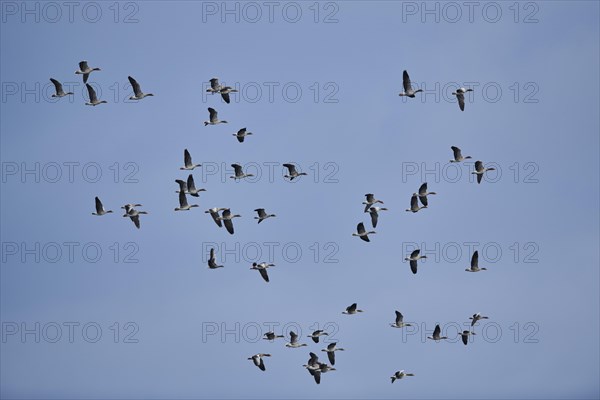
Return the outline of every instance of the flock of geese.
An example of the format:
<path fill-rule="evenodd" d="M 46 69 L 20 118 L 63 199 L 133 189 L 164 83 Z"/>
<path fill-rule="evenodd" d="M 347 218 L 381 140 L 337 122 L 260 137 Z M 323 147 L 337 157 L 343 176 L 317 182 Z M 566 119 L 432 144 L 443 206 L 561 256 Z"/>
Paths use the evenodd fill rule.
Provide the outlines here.
<path fill-rule="evenodd" d="M 314 352 L 309 353 L 310 358 L 304 366 L 319 385 L 322 373 L 335 371 L 335 351 L 345 351 L 335 343 L 331 343 L 322 351 L 327 353 L 329 363 L 321 362 Z M 191 172 L 186 180 L 176 179 L 179 204 L 174 211 L 187 211 L 200 206 L 188 203 L 187 196 L 197 197 L 207 189 L 197 189 Z M 204 211 L 211 216 L 216 225 L 220 228 L 224 226 L 229 234 L 234 234 L 233 219 L 242 217 L 238 214 L 233 214 L 229 208 L 214 207 Z M 420 187 L 418 192 L 412 194 L 407 212 L 416 213 L 428 207 L 428 197 L 438 193 L 429 191 L 426 181 Z M 92 86 L 87 83 L 90 74 L 101 69 L 89 67 L 87 61 L 81 61 L 75 74 L 81 74 L 88 90 L 89 100 L 86 105 L 96 106 L 107 102 L 98 99 Z M 367 193 L 363 202 L 364 212 L 370 214 L 372 227 L 376 228 L 380 212 L 389 210 L 376 204 L 385 204 L 382 200 L 376 199 L 374 194 Z M 212 78 L 209 87 L 206 91 L 213 94 L 219 93 L 226 104 L 230 103 L 230 93 L 237 92 L 233 87 L 220 85 L 218 78 Z M 135 208 L 142 204 L 129 202 L 121 207 L 124 211 L 123 217 L 129 217 L 138 230 L 140 227 L 140 215 L 149 213 Z M 398 95 L 414 98 L 422 89 L 413 90 L 407 70 L 403 72 L 404 91 Z M 136 80 L 130 76 L 128 78 L 134 93 L 129 99 L 141 100 L 154 94 L 144 93 Z M 258 271 L 265 282 L 269 282 L 268 269 L 276 266 L 265 262 L 259 263 L 254 262 L 249 269 Z M 418 260 L 428 258 L 420 253 L 420 249 L 416 249 L 404 260 L 409 262 L 412 273 L 417 274 Z M 184 149 L 184 164 L 179 170 L 192 171 L 202 165 L 193 163 L 190 151 Z M 369 235 L 374 235 L 376 231 L 367 231 L 363 222 L 357 224 L 357 232 L 352 234 L 366 242 L 370 242 Z M 209 119 L 203 122 L 205 126 L 229 123 L 225 120 L 220 120 L 214 108 L 208 107 Z M 248 358 L 262 371 L 266 371 L 264 358 L 272 356 L 267 353 L 258 353 Z M 288 171 L 284 178 L 291 180 L 308 174 L 304 172 L 298 172 L 294 164 L 282 164 Z M 477 177 L 477 184 L 481 183 L 484 174 L 495 168 L 485 168 L 482 161 L 476 161 L 474 173 Z M 230 164 L 235 173 L 229 178 L 240 180 L 254 176 L 244 172 L 240 164 Z M 298 334 L 290 331 L 289 342 L 284 345 L 289 348 L 307 347 L 307 343 L 300 343 Z M 391 327 L 401 329 L 412 324 L 404 322 L 404 315 L 396 309 L 394 323 L 389 323 Z M 465 106 L 464 95 L 473 89 L 459 88 L 453 94 L 457 98 L 460 110 L 464 111 Z M 65 93 L 61 84 L 57 79 L 51 78 L 56 92 L 52 97 L 59 98 L 74 94 L 71 92 Z M 452 145 L 453 158 L 450 162 L 459 163 L 472 157 L 463 155 L 460 148 Z M 99 197 L 95 197 L 95 216 L 103 216 L 114 212 L 105 209 Z M 255 218 L 259 224 L 263 221 L 277 216 L 269 213 L 263 208 L 257 208 Z M 478 250 L 472 254 L 470 266 L 466 271 L 477 272 L 487 270 L 478 266 Z M 208 269 L 217 269 L 225 267 L 218 264 L 215 255 L 215 249 L 211 247 L 208 262 Z M 441 336 L 441 326 L 436 325 L 432 335 L 426 338 L 435 341 L 447 340 L 448 336 Z M 345 309 L 341 314 L 354 315 L 363 312 L 355 302 Z M 399 370 L 390 377 L 392 383 L 415 374 Z M 253 134 L 243 127 L 234 135 L 242 144 L 247 136 Z M 309 337 L 318 345 L 320 337 L 329 335 L 324 330 L 315 330 Z M 469 329 L 459 333 L 465 346 L 468 342 L 468 337 L 476 334 Z M 271 341 L 285 337 L 272 332 L 266 332 L 263 339 Z M 470 317 L 472 327 L 480 320 L 489 318 L 477 313 Z"/>

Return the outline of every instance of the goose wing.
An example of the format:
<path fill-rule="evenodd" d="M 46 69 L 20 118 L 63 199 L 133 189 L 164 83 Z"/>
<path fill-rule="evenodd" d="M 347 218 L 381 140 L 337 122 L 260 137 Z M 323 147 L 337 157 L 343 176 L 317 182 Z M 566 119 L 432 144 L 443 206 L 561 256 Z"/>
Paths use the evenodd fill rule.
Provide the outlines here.
<path fill-rule="evenodd" d="M 212 78 L 211 80 L 210 78 L 211 89 L 215 91 L 221 90 L 220 89 L 220 87 L 218 78 Z"/>
<path fill-rule="evenodd" d="M 139 84 L 135 79 L 130 76 L 128 76 L 128 79 L 133 89 L 134 93 L 136 97 L 140 97 L 143 93 Z"/>
<path fill-rule="evenodd" d="M 356 311 L 357 307 L 357 303 L 353 303 L 353 304 L 346 308 L 346 310 L 348 313 L 352 313 Z"/>
<path fill-rule="evenodd" d="M 238 164 L 230 164 L 232 165 L 230 166 L 234 168 L 234 172 L 235 176 L 239 176 L 244 174 L 243 173 L 242 166 Z"/>
<path fill-rule="evenodd" d="M 188 150 L 186 148 L 184 151 L 184 163 L 185 167 L 191 167 L 192 165 L 192 159 L 190 154 Z"/>
<path fill-rule="evenodd" d="M 451 150 L 452 149 L 455 161 L 460 161 L 458 160 L 462 159 L 461 149 L 455 146 L 451 146 Z"/>
<path fill-rule="evenodd" d="M 282 165 L 288 169 L 289 175 L 295 175 L 297 172 L 295 166 L 292 164 L 287 163 Z"/>
<path fill-rule="evenodd" d="M 456 96 L 458 100 L 459 108 L 462 110 L 460 111 L 464 111 L 465 106 L 464 95 L 465 94 L 459 93 L 457 92 Z"/>
<path fill-rule="evenodd" d="M 176 179 L 175 182 L 179 184 L 180 189 L 179 190 L 180 193 L 187 191 L 187 187 L 186 182 L 180 179 Z"/>
<path fill-rule="evenodd" d="M 89 69 L 87 61 L 80 61 L 79 64 L 80 71 L 83 72 L 87 71 Z"/>
<path fill-rule="evenodd" d="M 234 234 L 234 230 L 233 223 L 231 219 L 225 219 L 222 221 L 225 226 L 225 227 L 230 234 Z"/>
<path fill-rule="evenodd" d="M 371 206 L 370 211 L 371 220 L 373 228 L 376 228 L 378 220 L 378 212 L 372 207 Z"/>
<path fill-rule="evenodd" d="M 409 262 L 412 273 L 415 274 L 417 273 L 417 261 L 415 260 L 410 260 Z"/>
<path fill-rule="evenodd" d="M 188 178 L 187 179 L 187 185 L 188 191 L 196 191 L 195 184 L 193 176 L 193 174 L 189 174 Z"/>
<path fill-rule="evenodd" d="M 55 86 L 55 90 L 57 95 L 61 95 L 64 94 L 63 88 L 61 83 L 57 80 L 53 78 L 50 78 L 50 80 L 53 84 Z"/>
<path fill-rule="evenodd" d="M 437 339 L 438 338 L 440 337 L 441 329 L 439 325 L 436 325 L 436 326 L 433 333 L 433 337 Z"/>
<path fill-rule="evenodd" d="M 403 72 L 403 85 L 405 93 L 409 93 L 412 92 L 412 89 L 410 80 L 408 72 L 405 69 Z"/>
<path fill-rule="evenodd" d="M 218 112 L 214 109 L 209 107 L 208 109 L 209 113 L 209 118 L 210 122 L 216 122 L 218 119 Z"/>
<path fill-rule="evenodd" d="M 462 343 L 463 341 L 464 345 L 467 345 L 468 343 L 468 335 L 464 334 L 464 331 L 462 335 L 461 334 L 462 339 Z"/>
<path fill-rule="evenodd" d="M 188 207 L 188 204 L 185 192 L 182 190 L 180 190 L 179 195 L 179 200 L 180 208 L 184 208 Z"/>
<path fill-rule="evenodd" d="M 483 162 L 478 160 L 478 161 L 475 162 L 475 168 L 476 172 L 482 172 L 484 169 Z"/>
<path fill-rule="evenodd" d="M 478 252 L 477 250 L 473 253 L 471 261 L 471 268 L 473 269 L 477 269 L 478 267 Z"/>
<path fill-rule="evenodd" d="M 140 224 L 139 215 L 134 215 L 130 216 L 130 218 L 134 223 L 137 228 L 140 229 Z"/>
<path fill-rule="evenodd" d="M 400 311 L 395 311 L 396 316 L 396 320 L 395 321 L 397 325 L 398 325 L 403 322 L 403 316 Z"/>
<path fill-rule="evenodd" d="M 332 366 L 335 365 L 335 352 L 333 351 L 329 351 L 331 352 L 327 352 L 328 359 L 330 363 Z M 335 347 L 335 344 L 334 345 Z"/>
<path fill-rule="evenodd" d="M 90 100 L 90 104 L 91 103 L 97 102 L 97 98 L 96 93 L 95 91 L 91 85 L 86 83 L 86 85 L 88 92 Z"/>
<path fill-rule="evenodd" d="M 359 235 L 364 235 L 366 231 L 363 223 L 361 221 L 357 226 L 357 231 Z"/>
<path fill-rule="evenodd" d="M 418 209 L 418 199 L 416 195 L 412 195 L 414 196 L 411 196 L 411 210 Z"/>
<path fill-rule="evenodd" d="M 103 213 L 104 210 L 103 205 L 99 198 L 100 197 L 95 197 L 95 203 L 96 213 L 99 214 Z"/>
<path fill-rule="evenodd" d="M 265 209 L 261 208 L 253 210 L 258 213 L 259 218 L 263 218 L 266 217 L 267 213 L 266 215 Z"/>
<path fill-rule="evenodd" d="M 268 274 L 266 269 L 262 268 L 260 269 L 259 270 L 260 274 L 265 281 L 268 282 L 269 282 L 269 279 Z"/>
<path fill-rule="evenodd" d="M 228 92 L 221 92 L 221 95 L 224 101 L 228 104 L 230 104 L 230 97 Z"/>

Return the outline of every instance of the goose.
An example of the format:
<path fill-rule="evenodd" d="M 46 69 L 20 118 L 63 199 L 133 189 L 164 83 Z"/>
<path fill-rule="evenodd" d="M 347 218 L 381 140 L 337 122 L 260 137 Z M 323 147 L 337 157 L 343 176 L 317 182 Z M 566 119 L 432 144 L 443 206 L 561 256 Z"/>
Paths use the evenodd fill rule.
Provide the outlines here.
<path fill-rule="evenodd" d="M 396 310 L 395 312 L 396 316 L 395 322 L 390 324 L 392 327 L 397 328 L 402 328 L 408 326 L 412 326 L 411 324 L 403 322 L 403 316 L 401 312 Z"/>
<path fill-rule="evenodd" d="M 417 193 L 413 193 L 412 197 L 411 198 L 411 208 L 409 209 L 404 210 L 406 211 L 415 213 L 422 209 L 427 208 L 426 204 L 421 207 L 419 205 L 418 201 L 418 197 Z"/>
<path fill-rule="evenodd" d="M 221 90 L 221 86 L 219 83 L 219 79 L 217 78 L 213 78 L 211 79 L 210 80 L 210 84 L 212 86 L 205 91 L 213 94 L 217 93 Z"/>
<path fill-rule="evenodd" d="M 472 254 L 471 264 L 470 268 L 465 269 L 465 271 L 470 272 L 478 272 L 484 270 L 488 270 L 485 268 L 479 268 L 478 263 L 478 252 L 477 250 Z"/>
<path fill-rule="evenodd" d="M 243 128 L 239 130 L 238 131 L 236 134 L 232 134 L 232 135 L 237 137 L 237 140 L 241 143 L 243 143 L 246 136 L 254 134 L 251 132 L 247 132 L 247 128 Z"/>
<path fill-rule="evenodd" d="M 296 348 L 306 346 L 308 345 L 304 343 L 298 343 L 298 336 L 294 331 L 290 331 L 290 342 L 285 345 L 287 347 L 292 348 Z"/>
<path fill-rule="evenodd" d="M 332 366 L 335 365 L 335 351 L 345 351 L 345 349 L 336 347 L 337 343 L 332 343 L 328 345 L 326 349 L 322 349 L 321 351 L 326 352 L 329 360 Z"/>
<path fill-rule="evenodd" d="M 448 337 L 444 336 L 440 336 L 441 332 L 441 328 L 440 328 L 439 324 L 435 327 L 432 337 L 427 337 L 427 339 L 431 339 L 436 341 L 448 339 Z"/>
<path fill-rule="evenodd" d="M 90 73 L 94 71 L 101 71 L 101 69 L 96 67 L 97 68 L 90 68 L 88 65 L 87 61 L 82 61 L 80 62 L 79 63 L 79 70 L 75 71 L 75 74 L 82 74 L 83 76 L 83 84 L 87 83 L 88 79 Z"/>
<path fill-rule="evenodd" d="M 416 249 L 411 253 L 410 257 L 405 258 L 405 261 L 409 261 L 410 267 L 413 274 L 417 274 L 417 261 L 420 259 L 426 258 L 428 257 L 424 255 L 420 255 L 420 249 Z"/>
<path fill-rule="evenodd" d="M 272 341 L 276 339 L 277 338 L 284 338 L 284 336 L 282 335 L 276 335 L 273 331 L 272 333 L 271 331 L 266 333 L 262 336 L 266 336 L 262 339 Z"/>
<path fill-rule="evenodd" d="M 122 217 L 129 217 L 133 222 L 138 229 L 140 229 L 140 225 L 139 216 L 141 214 L 149 214 L 145 211 L 139 211 L 134 209 L 134 207 L 139 206 L 141 206 L 141 204 L 127 204 L 122 207 L 120 207 L 125 209 L 125 213 Z"/>
<path fill-rule="evenodd" d="M 337 369 L 325 363 L 319 363 L 319 369 L 321 373 L 325 373 L 329 371 L 334 371 Z"/>
<path fill-rule="evenodd" d="M 472 320 L 471 322 L 471 326 L 474 326 L 479 320 L 484 319 L 488 319 L 490 318 L 486 316 L 482 316 L 481 313 L 477 313 L 470 317 L 468 318 Z"/>
<path fill-rule="evenodd" d="M 276 217 L 276 215 L 274 214 L 268 214 L 266 213 L 264 208 L 260 208 L 253 210 L 258 213 L 258 217 L 254 217 L 254 219 L 258 219 L 258 224 L 259 224 L 264 220 L 271 217 Z"/>
<path fill-rule="evenodd" d="M 192 174 L 189 174 L 186 185 L 188 194 L 189 194 L 194 197 L 199 197 L 199 192 L 205 191 L 207 190 L 202 188 L 200 189 L 196 189 L 194 179 Z"/>
<path fill-rule="evenodd" d="M 342 314 L 351 315 L 361 312 L 365 312 L 363 310 L 357 309 L 357 303 L 353 303 L 353 304 L 347 307 L 346 310 L 347 311 L 342 312 Z"/>
<path fill-rule="evenodd" d="M 469 334 L 470 335 L 476 335 L 476 333 L 474 332 L 470 332 L 469 330 L 465 330 L 461 333 L 458 334 L 462 337 L 462 341 L 466 346 L 468 343 Z"/>
<path fill-rule="evenodd" d="M 229 177 L 235 180 L 240 180 L 248 177 L 252 177 L 255 175 L 251 174 L 248 174 L 244 173 L 241 165 L 237 164 L 231 164 L 231 167 L 235 168 L 234 169 L 234 176 Z"/>
<path fill-rule="evenodd" d="M 309 353 L 310 357 L 307 363 L 307 364 L 302 365 L 309 371 L 310 375 L 314 377 L 316 383 L 320 385 L 320 381 L 321 375 L 320 366 L 318 361 L 318 357 L 315 353 L 311 352 Z"/>
<path fill-rule="evenodd" d="M 95 203 L 96 213 L 92 213 L 92 215 L 100 216 L 104 215 L 108 213 L 113 213 L 113 211 L 111 210 L 105 210 L 102 203 L 99 198 L 100 197 L 95 197 Z"/>
<path fill-rule="evenodd" d="M 301 176 L 305 175 L 306 177 L 307 173 L 303 172 L 298 173 L 296 169 L 295 165 L 288 163 L 282 165 L 288 169 L 288 174 L 284 175 L 284 178 L 288 178 L 291 182 L 294 178 Z"/>
<path fill-rule="evenodd" d="M 312 334 L 307 336 L 308 337 L 312 338 L 312 339 L 315 343 L 319 343 L 319 340 L 320 336 L 326 336 L 329 334 L 321 330 L 315 330 Z"/>
<path fill-rule="evenodd" d="M 463 161 L 467 159 L 471 159 L 472 158 L 471 156 L 467 156 L 463 157 L 461 151 L 461 149 L 455 146 L 451 146 L 452 152 L 453 150 L 454 159 L 449 161 L 452 163 L 455 162 L 457 163 Z"/>
<path fill-rule="evenodd" d="M 184 191 L 180 191 L 179 194 L 179 203 L 180 205 L 173 210 L 176 211 L 188 211 L 192 208 L 195 207 L 199 207 L 199 205 L 195 204 L 190 205 L 188 204 L 186 195 Z"/>
<path fill-rule="evenodd" d="M 60 98 L 64 97 L 68 95 L 73 95 L 74 93 L 73 92 L 69 92 L 65 93 L 62 85 L 59 81 L 53 78 L 50 78 L 50 80 L 53 84 L 55 87 L 55 92 L 57 92 L 50 97 L 53 97 Z"/>
<path fill-rule="evenodd" d="M 216 261 L 215 254 L 215 249 L 213 248 L 211 248 L 210 253 L 210 257 L 208 260 L 208 268 L 213 269 L 222 268 L 225 266 L 221 265 L 218 265 Z"/>
<path fill-rule="evenodd" d="M 179 190 L 176 191 L 176 193 L 188 193 L 187 185 L 186 182 L 180 179 L 176 179 L 175 182 L 179 184 Z"/>
<path fill-rule="evenodd" d="M 232 221 L 233 218 L 237 217 L 241 217 L 242 216 L 237 214 L 233 215 L 232 215 L 230 210 L 229 208 L 226 208 L 222 209 L 222 215 L 217 218 L 223 222 L 228 232 L 233 235 L 234 233 L 234 229 Z"/>
<path fill-rule="evenodd" d="M 147 94 L 143 93 L 139 84 L 133 77 L 129 76 L 128 75 L 128 79 L 132 87 L 134 92 L 134 96 L 129 97 L 130 100 L 140 100 L 146 97 L 151 96 L 155 96 L 151 93 L 147 93 Z"/>
<path fill-rule="evenodd" d="M 211 125 L 215 125 L 223 123 L 228 123 L 227 121 L 218 119 L 218 112 L 214 109 L 209 107 L 208 109 L 209 113 L 209 119 L 208 121 L 204 121 L 204 126 Z"/>
<path fill-rule="evenodd" d="M 409 76 L 406 70 L 404 70 L 403 73 L 403 82 L 404 92 L 399 94 L 399 96 L 406 96 L 412 98 L 414 98 L 416 93 L 424 91 L 422 89 L 414 90 L 413 90 Z"/>
<path fill-rule="evenodd" d="M 237 92 L 239 91 L 229 86 L 223 86 L 219 91 L 221 95 L 223 100 L 228 104 L 230 103 L 230 98 L 229 93 L 232 93 Z"/>
<path fill-rule="evenodd" d="M 184 166 L 179 168 L 181 169 L 179 170 L 193 170 L 197 167 L 201 167 L 201 164 L 193 164 L 191 155 L 188 150 L 189 149 L 184 149 Z"/>
<path fill-rule="evenodd" d="M 404 370 L 399 370 L 401 371 L 396 371 L 394 375 L 391 378 L 391 383 L 394 383 L 396 379 L 397 380 L 402 379 L 407 376 L 414 376 L 414 374 L 412 373 L 405 373 Z"/>
<path fill-rule="evenodd" d="M 368 212 L 370 207 L 378 203 L 384 204 L 383 201 L 375 199 L 374 196 L 374 194 L 370 193 L 366 194 L 365 193 L 366 201 L 361 204 L 364 204 L 365 206 L 365 212 Z"/>
<path fill-rule="evenodd" d="M 268 273 L 267 272 L 267 268 L 269 268 L 275 266 L 275 264 L 265 263 L 264 262 L 259 264 L 255 262 L 254 261 L 251 268 L 250 269 L 259 271 L 263 279 L 268 283 L 269 281 Z"/>
<path fill-rule="evenodd" d="M 205 213 L 209 213 L 213 219 L 216 224 L 220 227 L 222 227 L 222 223 L 219 214 L 220 211 L 225 210 L 225 208 L 221 208 L 213 207 L 215 208 L 211 208 L 205 211 Z"/>
<path fill-rule="evenodd" d="M 387 208 L 379 207 L 371 207 L 370 206 L 369 211 L 371 217 L 372 227 L 375 228 L 376 228 L 378 220 L 379 211 L 385 211 L 389 210 Z"/>
<path fill-rule="evenodd" d="M 366 231 L 363 223 L 361 221 L 357 226 L 357 233 L 354 233 L 351 235 L 360 237 L 363 241 L 370 242 L 370 240 L 368 237 L 369 234 L 376 234 L 376 232 L 374 231 Z"/>
<path fill-rule="evenodd" d="M 96 106 L 103 103 L 107 103 L 108 102 L 104 100 L 100 101 L 97 98 L 96 93 L 92 86 L 90 84 L 86 84 L 89 96 L 89 102 L 86 102 L 85 105 Z"/>
<path fill-rule="evenodd" d="M 477 176 L 477 183 L 480 184 L 484 173 L 487 171 L 494 171 L 495 169 L 494 167 L 486 168 L 484 166 L 482 161 L 476 161 L 475 164 L 475 171 L 471 172 L 471 174 L 476 174 Z"/>
<path fill-rule="evenodd" d="M 271 355 L 269 354 L 264 353 L 260 353 L 248 358 L 248 360 L 252 360 L 253 362 L 260 370 L 265 371 L 266 369 L 264 364 L 263 357 L 271 357 Z"/>
<path fill-rule="evenodd" d="M 435 195 L 438 193 L 434 192 L 428 192 L 427 189 L 427 184 L 426 182 L 421 185 L 419 189 L 418 194 L 419 199 L 424 207 L 428 207 L 428 201 L 427 196 L 430 195 Z"/>
<path fill-rule="evenodd" d="M 459 107 L 463 112 L 465 107 L 464 94 L 468 92 L 473 92 L 473 89 L 470 89 L 460 88 L 451 94 L 456 96 L 458 100 Z"/>

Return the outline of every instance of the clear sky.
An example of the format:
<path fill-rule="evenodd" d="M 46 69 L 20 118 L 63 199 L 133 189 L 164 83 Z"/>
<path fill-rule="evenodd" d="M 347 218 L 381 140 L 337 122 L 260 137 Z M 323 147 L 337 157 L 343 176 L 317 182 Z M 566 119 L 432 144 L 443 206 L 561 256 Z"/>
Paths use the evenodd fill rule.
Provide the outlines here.
<path fill-rule="evenodd" d="M 1 217 L 2 221 L 0 395 L 7 398 L 599 398 L 599 2 L 589 1 L 439 3 L 435 2 L 121 2 L 1 2 Z M 313 350 L 325 361 L 324 343 L 315 344 L 306 336 L 318 326 L 347 351 L 337 353 L 336 369 L 316 384 L 302 367 Z M 208 190 L 190 201 L 201 207 L 179 213 L 175 179 L 188 177 L 181 167 L 185 147 L 202 166 L 194 171 L 197 186 Z M 369 244 L 352 235 L 361 220 L 370 229 L 369 215 L 363 212 L 364 193 L 373 193 L 386 204 Z M 449 165 L 451 145 L 495 168 L 480 185 L 473 181 L 472 164 Z M 81 59 L 102 70 L 89 75 L 105 104 L 90 108 L 80 75 L 73 74 Z M 292 349 L 257 338 L 272 324 L 278 334 L 299 330 L 307 347 Z M 236 217 L 234 236 L 217 227 L 203 209 L 229 206 Z M 239 89 L 229 104 L 203 91 L 213 76 Z M 405 212 L 413 192 L 426 180 L 430 187 L 429 208 L 414 214 Z M 476 311 L 490 317 L 474 327 L 475 335 L 466 347 L 455 336 Z M 143 203 L 140 230 L 120 214 L 124 203 Z M 416 86 L 428 90 L 412 99 L 399 98 L 405 68 Z M 404 260 L 416 244 L 427 256 L 414 276 Z M 307 175 L 289 184 L 282 177 L 284 162 L 295 162 Z M 150 96 L 134 105 L 126 76 L 134 76 Z M 462 113 L 450 93 L 459 85 L 474 88 Z M 235 161 L 257 176 L 237 184 L 228 176 Z M 62 81 L 75 95 L 54 101 L 49 77 Z M 273 261 L 269 284 L 249 268 L 252 262 Z M 475 274 L 464 272 L 475 248 L 486 271 Z M 439 322 L 451 341 L 436 343 L 425 339 Z M 415 326 L 402 330 L 389 327 L 397 309 Z M 271 354 L 264 373 L 246 359 L 259 352 Z M 206 262 L 209 247 L 215 246 L 222 269 L 208 270 Z M 210 106 L 229 124 L 204 127 Z M 256 225 L 253 209 L 261 207 L 278 216 Z M 95 195 L 115 214 L 93 217 Z M 253 133 L 242 145 L 231 135 L 244 126 Z M 389 377 L 400 368 L 416 375 L 391 384 Z M 340 313 L 355 301 L 365 313 L 349 316 Z"/>

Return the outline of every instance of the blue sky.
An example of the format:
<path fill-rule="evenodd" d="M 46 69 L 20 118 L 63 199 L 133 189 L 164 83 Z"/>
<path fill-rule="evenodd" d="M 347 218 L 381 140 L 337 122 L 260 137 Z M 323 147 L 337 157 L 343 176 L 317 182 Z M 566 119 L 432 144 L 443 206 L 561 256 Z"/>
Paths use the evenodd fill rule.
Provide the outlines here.
<path fill-rule="evenodd" d="M 287 2 L 274 5 L 272 20 L 264 3 L 226 3 L 233 14 L 223 14 L 223 2 L 78 3 L 71 17 L 62 3 L 2 2 L 1 47 L 1 209 L 2 225 L 0 394 L 4 398 L 595 398 L 599 397 L 599 118 L 599 7 L 597 2 L 478 3 L 471 18 L 463 3 L 427 3 L 434 14 L 426 14 L 422 2 Z M 336 367 L 316 386 L 303 367 L 311 350 L 327 358 L 306 336 L 316 327 L 325 327 L 346 351 L 337 354 Z M 185 147 L 202 167 L 194 171 L 197 186 L 208 189 L 198 198 L 187 198 L 201 207 L 177 214 L 176 179 L 188 177 L 180 168 Z M 368 244 L 351 235 L 359 222 L 371 223 L 361 204 L 365 193 L 373 193 L 388 206 Z M 451 145 L 501 170 L 477 185 L 469 174 L 473 165 L 450 166 Z M 82 59 L 103 69 L 89 77 L 108 104 L 88 108 L 80 76 L 73 73 Z M 267 331 L 271 322 L 278 333 L 300 328 L 307 347 L 295 349 L 253 338 Z M 228 206 L 239 215 L 234 236 L 217 227 L 203 209 Z M 241 89 L 229 105 L 202 91 L 213 75 Z M 491 317 L 475 327 L 476 335 L 466 348 L 453 337 L 475 311 Z M 411 194 L 426 180 L 432 192 L 429 209 L 407 214 Z M 128 202 L 140 202 L 148 212 L 139 231 L 116 210 Z M 408 70 L 415 85 L 431 91 L 408 100 L 399 97 L 403 69 Z M 73 86 L 76 95 L 56 101 L 50 98 L 50 76 Z M 404 260 L 416 242 L 429 257 L 414 276 Z M 462 113 L 449 92 L 455 83 L 476 88 Z M 123 100 L 130 96 L 128 74 L 155 96 L 134 104 Z M 258 248 L 261 260 L 275 263 L 268 285 L 250 267 Z M 234 161 L 261 175 L 237 184 L 227 176 Z M 284 182 L 282 164 L 292 161 L 310 175 L 292 183 Z M 438 322 L 453 339 L 446 344 L 424 340 Z M 400 310 L 419 331 L 391 329 L 395 310 Z M 211 243 L 217 243 L 217 259 L 226 268 L 208 271 L 205 260 Z M 475 247 L 487 272 L 464 273 Z M 204 127 L 208 107 L 214 107 L 228 124 Z M 259 352 L 271 353 L 263 373 L 245 359 Z M 93 217 L 94 196 L 99 196 L 113 215 Z M 252 211 L 260 206 L 278 216 L 257 225 Z M 400 368 L 417 375 L 389 385 L 389 377 Z M 254 133 L 241 145 L 230 135 L 244 126 Z M 366 312 L 350 317 L 340 313 L 354 301 Z M 262 16 L 251 23 L 256 5 Z"/>

